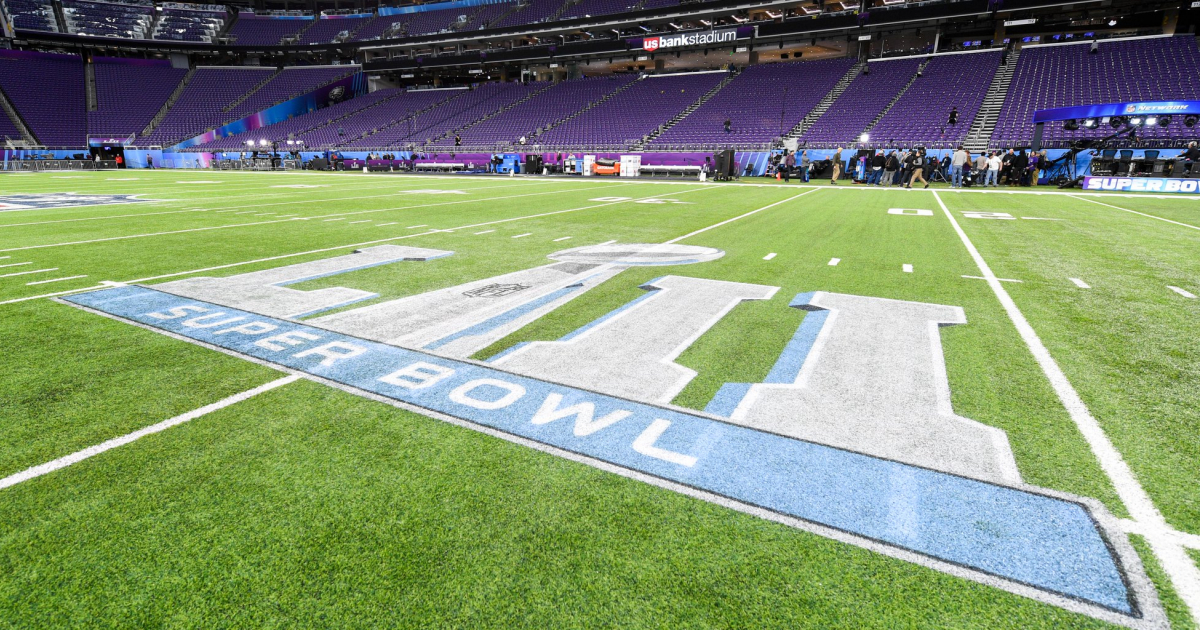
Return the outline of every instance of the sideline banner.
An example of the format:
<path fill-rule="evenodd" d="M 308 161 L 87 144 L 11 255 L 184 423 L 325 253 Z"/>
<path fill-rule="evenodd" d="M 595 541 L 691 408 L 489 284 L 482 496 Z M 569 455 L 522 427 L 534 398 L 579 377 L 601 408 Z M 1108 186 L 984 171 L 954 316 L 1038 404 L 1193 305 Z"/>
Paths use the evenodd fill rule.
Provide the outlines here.
<path fill-rule="evenodd" d="M 1084 178 L 1083 190 L 1094 191 L 1100 190 L 1189 194 L 1200 194 L 1200 179 L 1160 178 L 1138 178 L 1118 177 L 1088 176 Z"/>

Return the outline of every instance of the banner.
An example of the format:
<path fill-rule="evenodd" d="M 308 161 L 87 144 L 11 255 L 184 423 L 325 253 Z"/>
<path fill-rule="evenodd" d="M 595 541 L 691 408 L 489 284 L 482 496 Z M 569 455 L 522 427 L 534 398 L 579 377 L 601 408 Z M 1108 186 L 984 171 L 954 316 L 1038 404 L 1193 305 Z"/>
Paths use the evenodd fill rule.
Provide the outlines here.
<path fill-rule="evenodd" d="M 1039 123 L 1075 119 L 1138 115 L 1200 114 L 1200 101 L 1161 101 L 1157 102 L 1135 102 L 1113 103 L 1067 107 L 1034 111 L 1032 122 Z"/>
<path fill-rule="evenodd" d="M 752 36 L 755 27 L 739 27 L 737 28 L 717 29 L 704 32 L 681 33 L 672 35 L 652 36 L 641 38 L 640 43 L 631 39 L 630 43 L 639 45 L 643 49 L 648 52 L 694 46 L 705 46 L 732 43 L 738 39 Z"/>
<path fill-rule="evenodd" d="M 1090 191 L 1121 191 L 1167 193 L 1190 194 L 1200 194 L 1200 179 L 1156 178 L 1138 178 L 1089 176 L 1084 178 L 1083 189 Z"/>

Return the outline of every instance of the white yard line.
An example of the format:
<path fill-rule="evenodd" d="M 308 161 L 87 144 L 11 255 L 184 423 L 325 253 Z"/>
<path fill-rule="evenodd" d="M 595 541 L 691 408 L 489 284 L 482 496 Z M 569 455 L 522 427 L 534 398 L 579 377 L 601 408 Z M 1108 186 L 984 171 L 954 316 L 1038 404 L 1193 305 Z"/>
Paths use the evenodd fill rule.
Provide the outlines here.
<path fill-rule="evenodd" d="M 526 237 L 532 235 L 532 233 L 524 233 L 516 235 L 510 237 L 514 239 Z"/>
<path fill-rule="evenodd" d="M 389 223 L 385 223 L 377 224 L 376 227 L 381 227 L 395 225 L 398 223 L 396 222 L 387 222 Z"/>
<path fill-rule="evenodd" d="M 78 241 L 0 249 L 0 252 L 18 251 L 85 244 L 196 232 L 266 225 L 313 219 L 323 219 L 327 217 L 339 217 L 343 219 L 350 216 L 373 213 L 422 208 L 468 203 L 478 203 L 482 201 L 489 201 L 574 192 L 596 188 L 608 188 L 612 186 L 601 186 L 568 190 L 556 190 L 494 198 L 487 200 L 474 199 L 376 209 L 365 210 L 291 219 L 275 219 L 256 222 L 194 228 L 161 232 L 119 236 Z M 647 198 L 662 196 L 671 193 L 664 193 Z"/>
<path fill-rule="evenodd" d="M 13 263 L 0 265 L 0 268 L 14 267 L 17 266 L 29 265 L 33 264 L 31 260 L 30 262 Z"/>
<path fill-rule="evenodd" d="M 1193 619 L 1200 624 L 1200 573 L 1183 547 L 1160 532 L 1171 529 L 1122 456 L 1112 443 L 1035 331 L 942 200 L 937 191 L 932 191 L 936 200 L 1032 354 L 1070 416 L 1078 428 L 1130 514 L 1148 530 L 1146 539 L 1172 582 L 1178 595 L 1190 609 Z"/>
<path fill-rule="evenodd" d="M 0 278 L 4 278 L 20 276 L 46 272 L 59 270 L 56 268 L 48 268 L 37 270 L 25 271 L 0 275 Z"/>
<path fill-rule="evenodd" d="M 69 466 L 114 448 L 128 444 L 141 438 L 187 422 L 232 405 L 276 388 L 299 380 L 302 376 L 293 374 L 226 398 L 211 404 L 101 443 L 71 454 L 0 479 L 0 489 L 7 488 Z"/>
<path fill-rule="evenodd" d="M 362 220 L 349 222 L 348 224 L 356 224 L 372 222 L 374 220 L 368 219 L 366 220 Z"/>
<path fill-rule="evenodd" d="M 1168 285 L 1167 284 L 1167 288 L 1182 296 L 1186 298 L 1192 299 L 1196 299 L 1197 296 L 1186 290 L 1176 286 Z"/>
<path fill-rule="evenodd" d="M 555 239 L 554 238 L 552 242 L 560 242 L 564 241 L 569 240 L 573 237 L 569 236 L 565 236 L 567 237 L 563 237 Z"/>
<path fill-rule="evenodd" d="M 1088 289 L 1092 288 L 1085 282 L 1079 278 L 1068 278 L 1071 282 L 1075 284 L 1079 288 Z"/>
<path fill-rule="evenodd" d="M 987 280 L 987 278 L 981 276 L 965 275 L 961 275 L 962 278 L 970 279 Z M 1006 282 L 1021 283 L 1024 281 L 1016 279 L 998 278 L 996 279 L 1001 282 Z"/>
<path fill-rule="evenodd" d="M 813 189 L 794 195 L 785 199 L 768 205 L 721 222 L 692 232 L 668 241 L 663 244 L 673 244 L 696 235 L 697 235 L 757 213 L 793 200 L 816 191 L 818 189 L 814 188 Z"/>
<path fill-rule="evenodd" d="M 425 224 L 420 224 L 422 225 L 415 225 L 406 227 L 405 229 L 415 229 L 427 227 L 429 226 Z"/>
<path fill-rule="evenodd" d="M 496 231 L 497 230 L 492 229 L 491 230 L 487 230 L 479 232 L 474 233 L 474 235 L 482 235 L 492 233 Z"/>
<path fill-rule="evenodd" d="M 1196 226 L 1137 211 L 1085 198 L 1075 195 L 1070 196 L 1080 200 L 1114 209 L 1169 223 L 1196 230 L 1200 230 L 1200 226 Z"/>
<path fill-rule="evenodd" d="M 777 255 L 777 253 L 772 252 L 763 257 L 763 260 L 768 261 L 774 259 Z"/>
<path fill-rule="evenodd" d="M 26 283 L 26 286 L 31 286 L 51 283 L 69 280 L 84 278 L 88 277 L 86 274 L 84 275 L 79 275 L 60 278 L 36 281 Z"/>
<path fill-rule="evenodd" d="M 50 224 L 100 220 L 107 219 L 130 218 L 171 214 L 199 212 L 204 210 L 177 210 L 173 211 L 152 212 L 136 214 L 116 215 L 97 217 L 89 217 L 69 219 L 50 220 L 34 222 L 7 224 L 0 224 L 0 229 L 6 228 Z"/>
<path fill-rule="evenodd" d="M 829 262 L 828 261 L 828 266 L 836 266 L 841 262 L 841 258 L 831 258 Z"/>
<path fill-rule="evenodd" d="M 345 220 L 344 216 L 343 218 L 336 218 L 326 219 L 323 221 L 327 222 L 336 221 L 340 221 Z"/>
<path fill-rule="evenodd" d="M 902 271 L 905 273 L 912 273 L 913 271 L 913 265 L 911 264 L 903 264 L 902 267 Z"/>

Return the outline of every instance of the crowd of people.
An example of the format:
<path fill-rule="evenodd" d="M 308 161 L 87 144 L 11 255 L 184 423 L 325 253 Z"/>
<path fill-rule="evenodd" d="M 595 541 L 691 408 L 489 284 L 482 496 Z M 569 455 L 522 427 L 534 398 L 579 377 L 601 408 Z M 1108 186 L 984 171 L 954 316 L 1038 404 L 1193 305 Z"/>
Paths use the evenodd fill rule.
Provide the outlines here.
<path fill-rule="evenodd" d="M 986 186 L 1036 186 L 1047 163 L 1046 151 L 1028 151 L 1023 149 L 993 150 L 973 155 L 960 145 L 955 151 L 940 158 L 930 155 L 925 148 L 893 150 L 886 153 L 881 150 L 869 155 L 854 158 L 848 163 L 843 161 L 841 148 L 837 149 L 828 166 L 819 161 L 815 165 L 805 150 L 793 151 L 783 150 L 767 173 L 789 182 L 793 176 L 807 183 L 813 174 L 825 172 L 831 165 L 830 184 L 836 184 L 843 172 L 855 173 L 855 160 L 862 160 L 862 184 L 910 188 L 920 183 L 928 189 L 930 181 L 939 177 L 956 189 L 967 185 Z"/>

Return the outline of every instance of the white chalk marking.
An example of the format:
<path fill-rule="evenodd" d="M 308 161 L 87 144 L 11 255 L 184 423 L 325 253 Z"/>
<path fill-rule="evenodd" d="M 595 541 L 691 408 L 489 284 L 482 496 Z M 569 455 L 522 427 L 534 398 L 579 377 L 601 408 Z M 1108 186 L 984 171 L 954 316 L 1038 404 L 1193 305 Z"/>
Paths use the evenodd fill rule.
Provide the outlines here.
<path fill-rule="evenodd" d="M 831 258 L 829 262 L 828 261 L 828 266 L 836 266 L 840 263 L 841 259 L 839 258 Z"/>
<path fill-rule="evenodd" d="M 809 190 L 757 209 L 707 227 L 692 232 L 665 242 L 662 244 L 674 244 L 678 242 L 691 237 L 752 215 L 793 200 L 802 196 L 815 192 L 818 188 L 814 188 Z"/>
<path fill-rule="evenodd" d="M 13 263 L 1 265 L 0 264 L 0 268 L 2 268 L 20 266 L 34 264 L 31 262 L 22 262 L 20 263 Z"/>
<path fill-rule="evenodd" d="M 1128 533 L 1147 536 L 1147 531 L 1152 531 L 1156 534 L 1173 538 L 1182 546 L 1193 549 L 1200 549 L 1200 536 L 1168 528 L 1169 529 L 1158 531 L 1153 531 L 1144 524 L 1139 522 L 1127 519 L 1120 519 L 1118 522 L 1122 529 Z"/>
<path fill-rule="evenodd" d="M 369 219 L 367 220 L 362 220 L 349 222 L 348 224 L 357 224 L 371 222 L 373 221 Z"/>
<path fill-rule="evenodd" d="M 1070 195 L 1071 197 L 1099 205 L 1127 212 L 1149 218 L 1197 230 L 1200 230 L 1200 226 L 1197 226 L 1159 217 L 1154 215 L 1144 213 L 1085 198 L 1074 195 Z"/>
<path fill-rule="evenodd" d="M 516 235 L 510 237 L 514 239 L 521 238 L 532 235 L 532 233 L 524 233 Z"/>
<path fill-rule="evenodd" d="M 26 271 L 1 275 L 0 274 L 0 278 L 5 278 L 40 273 L 59 270 L 56 268 L 47 268 L 38 270 Z"/>
<path fill-rule="evenodd" d="M 200 417 L 300 379 L 301 375 L 290 375 L 229 397 L 211 404 L 99 444 L 6 477 L 0 480 L 0 489 L 4 489 L 66 467 L 107 451 Z"/>
<path fill-rule="evenodd" d="M 396 222 L 390 222 L 388 223 L 382 223 L 377 225 L 376 227 L 382 227 L 386 226 L 395 225 L 398 223 Z"/>
<path fill-rule="evenodd" d="M 567 236 L 566 237 L 562 237 L 557 239 L 553 239 L 552 243 L 553 242 L 559 242 L 569 240 L 573 237 Z"/>
<path fill-rule="evenodd" d="M 77 275 L 73 276 L 53 279 L 30 282 L 26 283 L 26 286 L 30 286 L 51 283 L 69 280 L 84 278 L 89 277 L 86 275 Z"/>
<path fill-rule="evenodd" d="M 767 260 L 767 261 L 771 260 L 777 256 L 777 253 L 772 252 L 763 257 L 763 260 Z"/>
<path fill-rule="evenodd" d="M 1028 217 L 1022 216 L 1021 219 L 1026 220 L 1034 220 L 1057 221 L 1061 221 L 1065 219 L 1057 218 L 1035 217 Z"/>
<path fill-rule="evenodd" d="M 481 235 L 495 232 L 496 230 L 492 229 L 494 230 L 487 230 L 475 233 L 473 234 L 476 235 Z"/>
<path fill-rule="evenodd" d="M 329 219 L 325 219 L 324 222 L 341 221 L 346 219 L 344 218 L 333 218 Z"/>
<path fill-rule="evenodd" d="M 912 273 L 913 271 L 913 265 L 911 264 L 903 264 L 902 267 L 903 272 L 908 273 Z"/>
<path fill-rule="evenodd" d="M 1078 428 L 1130 514 L 1148 530 L 1146 538 L 1174 586 L 1178 595 L 1190 609 L 1193 619 L 1200 623 L 1200 573 L 1184 548 L 1172 539 L 1159 534 L 1169 526 L 1120 453 L 1112 443 L 1037 334 L 942 200 L 936 191 L 931 191 L 946 216 L 1042 370 L 1071 418 Z"/>
<path fill-rule="evenodd" d="M 419 228 L 428 227 L 428 225 L 424 224 L 419 225 L 409 226 L 404 229 L 415 229 Z"/>
<path fill-rule="evenodd" d="M 1186 298 L 1192 299 L 1196 299 L 1197 296 L 1186 290 L 1176 286 L 1168 285 L 1167 288 Z"/>
<path fill-rule="evenodd" d="M 1070 281 L 1075 284 L 1079 288 L 1088 289 L 1092 288 L 1088 284 L 1081 279 L 1077 278 L 1069 278 Z"/>
<path fill-rule="evenodd" d="M 987 280 L 987 278 L 980 276 L 966 275 L 962 275 L 961 278 L 972 279 Z M 1022 280 L 1015 279 L 997 278 L 998 281 L 1003 282 L 1007 282 L 1022 283 Z"/>

